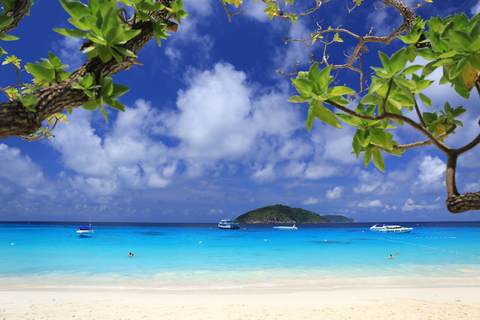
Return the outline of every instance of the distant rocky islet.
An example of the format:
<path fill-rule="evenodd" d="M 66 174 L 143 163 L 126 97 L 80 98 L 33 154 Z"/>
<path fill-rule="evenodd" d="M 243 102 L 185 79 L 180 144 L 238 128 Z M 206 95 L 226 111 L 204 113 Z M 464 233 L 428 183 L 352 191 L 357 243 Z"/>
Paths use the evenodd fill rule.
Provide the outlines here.
<path fill-rule="evenodd" d="M 273 224 L 296 223 L 355 223 L 355 220 L 341 215 L 320 215 L 314 212 L 299 208 L 294 208 L 287 206 L 278 204 L 276 205 L 267 206 L 253 210 L 241 215 L 236 218 L 237 222 L 252 224 Z"/>

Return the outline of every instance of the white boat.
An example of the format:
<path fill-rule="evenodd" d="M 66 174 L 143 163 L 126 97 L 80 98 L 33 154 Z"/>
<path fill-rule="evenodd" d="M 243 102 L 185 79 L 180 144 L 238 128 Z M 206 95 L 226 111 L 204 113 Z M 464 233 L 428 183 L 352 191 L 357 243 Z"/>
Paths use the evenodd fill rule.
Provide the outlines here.
<path fill-rule="evenodd" d="M 406 233 L 410 232 L 414 229 L 410 227 L 404 227 L 397 225 L 376 224 L 375 224 L 370 229 L 371 231 L 375 231 L 385 233 Z"/>
<path fill-rule="evenodd" d="M 297 228 L 294 224 L 293 226 L 277 226 L 273 227 L 274 229 L 281 230 L 298 230 L 298 226 Z"/>
<path fill-rule="evenodd" d="M 240 229 L 238 222 L 239 221 L 227 219 L 223 219 L 218 223 L 218 227 L 221 229 L 232 229 L 232 230 L 236 229 Z"/>
<path fill-rule="evenodd" d="M 76 232 L 78 234 L 81 236 L 87 236 L 93 234 L 94 232 L 91 226 L 91 225 L 89 226 L 82 226 L 78 227 L 78 228 Z"/>

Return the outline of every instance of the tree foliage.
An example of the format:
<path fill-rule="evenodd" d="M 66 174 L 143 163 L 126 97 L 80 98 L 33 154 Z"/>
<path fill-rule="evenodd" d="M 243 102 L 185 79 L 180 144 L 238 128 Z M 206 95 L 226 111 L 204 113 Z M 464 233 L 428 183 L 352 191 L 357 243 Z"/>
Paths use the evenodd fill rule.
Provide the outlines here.
<path fill-rule="evenodd" d="M 394 8 L 403 18 L 402 24 L 386 36 L 375 36 L 373 27 L 367 34 L 359 34 L 342 26 L 326 27 L 317 21 L 317 30 L 304 39 L 290 39 L 288 26 L 284 42 L 301 42 L 310 47 L 315 46 L 320 54 L 310 54 L 311 66 L 308 71 L 299 71 L 297 65 L 292 73 L 279 71 L 284 74 L 293 75 L 292 84 L 298 93 L 288 100 L 294 103 L 308 104 L 306 126 L 309 131 L 317 119 L 338 129 L 345 125 L 354 127 L 356 131 L 352 138 L 352 152 L 358 158 L 362 157 L 365 167 L 372 162 L 380 171 L 385 171 L 384 153 L 400 156 L 408 149 L 433 145 L 447 156 L 446 182 L 448 196 L 446 204 L 452 213 L 480 209 L 480 193 L 459 194 L 455 181 L 457 157 L 480 144 L 480 135 L 456 149 L 446 145 L 446 139 L 463 125 L 458 118 L 467 111 L 463 106 L 452 106 L 448 101 L 440 106 L 434 105 L 424 91 L 435 82 L 428 77 L 437 69 L 441 69 L 443 74 L 438 84 L 452 86 L 460 97 L 469 98 L 475 88 L 480 96 L 480 14 L 470 18 L 464 14 L 442 17 L 419 17 L 413 11 L 433 0 L 424 0 L 413 9 L 400 0 L 379 0 L 385 6 L 377 9 Z M 21 67 L 21 60 L 10 54 L 2 63 L 13 66 L 19 82 L 2 89 L 10 101 L 0 104 L 0 137 L 21 136 L 29 141 L 51 136 L 50 132 L 57 122 L 66 120 L 65 112 L 81 106 L 89 110 L 99 109 L 107 121 L 107 107 L 123 112 L 124 106 L 116 99 L 130 90 L 127 86 L 113 83 L 112 76 L 137 64 L 138 52 L 153 38 L 159 45 L 187 16 L 182 0 L 89 0 L 87 4 L 77 0 L 58 0 L 70 16 L 69 21 L 73 29 L 53 29 L 66 37 L 84 38 L 85 42 L 81 48 L 88 58 L 88 62 L 73 73 L 63 71 L 66 67 L 53 52 L 36 63 L 28 63 Z M 305 2 L 290 0 L 254 0 L 264 7 L 264 13 L 271 19 L 283 19 L 293 27 L 300 17 L 309 17 L 332 0 L 310 0 L 311 7 L 299 12 L 294 9 L 305 8 Z M 29 11 L 32 2 L 28 0 L 1 0 L 3 7 L 0 16 L 0 40 L 10 41 L 18 39 L 9 34 Z M 396 39 L 404 44 L 401 49 L 390 55 L 379 51 L 378 56 L 381 64 L 368 70 L 362 69 L 362 56 L 368 53 L 367 42 L 389 44 Z M 346 63 L 339 65 L 330 63 L 329 47 L 343 42 L 346 36 L 357 42 Z M 406 125 L 423 134 L 426 140 L 401 145 L 396 141 L 394 129 Z M 245 10 L 244 0 L 220 0 L 229 19 Z M 346 86 L 338 86 L 335 78 L 338 70 L 346 70 L 358 75 L 358 81 L 350 81 Z M 354 0 L 346 7 L 349 13 L 366 4 L 364 0 Z M 26 70 L 33 78 L 31 83 L 20 81 L 20 74 Z M 431 112 L 420 112 L 419 103 L 431 108 Z M 0 46 L 0 56 L 8 54 Z M 409 116 L 411 110 L 416 114 L 416 118 Z M 40 127 L 43 121 L 48 128 Z"/>

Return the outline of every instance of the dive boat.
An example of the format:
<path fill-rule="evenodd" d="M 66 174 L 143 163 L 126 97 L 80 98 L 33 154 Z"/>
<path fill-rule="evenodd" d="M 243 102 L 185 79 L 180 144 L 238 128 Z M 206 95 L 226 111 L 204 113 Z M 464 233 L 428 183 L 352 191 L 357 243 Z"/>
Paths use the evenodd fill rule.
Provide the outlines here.
<path fill-rule="evenodd" d="M 224 219 L 218 223 L 218 227 L 221 229 L 229 229 L 233 230 L 236 229 L 240 229 L 238 222 L 239 221 L 234 220 Z"/>
<path fill-rule="evenodd" d="M 274 229 L 281 230 L 298 230 L 298 227 L 295 226 L 295 224 L 292 226 L 277 226 L 273 227 Z"/>
<path fill-rule="evenodd" d="M 82 226 L 78 227 L 78 228 L 76 232 L 80 236 L 88 236 L 94 233 L 94 232 L 90 224 L 89 226 Z"/>
<path fill-rule="evenodd" d="M 410 227 L 403 227 L 398 225 L 374 224 L 370 229 L 371 231 L 375 231 L 385 233 L 406 233 L 410 232 L 414 229 Z"/>

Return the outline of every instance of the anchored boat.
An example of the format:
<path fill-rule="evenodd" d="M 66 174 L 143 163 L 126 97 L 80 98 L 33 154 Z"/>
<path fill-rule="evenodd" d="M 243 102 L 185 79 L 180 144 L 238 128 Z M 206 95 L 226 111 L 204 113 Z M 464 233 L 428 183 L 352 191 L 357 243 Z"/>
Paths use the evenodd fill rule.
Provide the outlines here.
<path fill-rule="evenodd" d="M 376 224 L 375 224 L 370 229 L 371 231 L 375 231 L 385 233 L 408 233 L 410 232 L 414 229 L 410 227 L 404 227 L 397 225 Z"/>
<path fill-rule="evenodd" d="M 91 225 L 87 226 L 82 226 L 78 227 L 77 231 L 75 232 L 81 236 L 88 236 L 93 234 L 94 232 L 91 226 Z"/>
<path fill-rule="evenodd" d="M 298 230 L 298 226 L 297 228 L 294 224 L 293 226 L 277 226 L 273 227 L 274 229 L 281 230 Z"/>
<path fill-rule="evenodd" d="M 240 227 L 238 221 L 234 220 L 224 219 L 218 223 L 218 227 L 221 229 L 229 229 L 233 230 L 236 229 L 240 229 Z"/>

